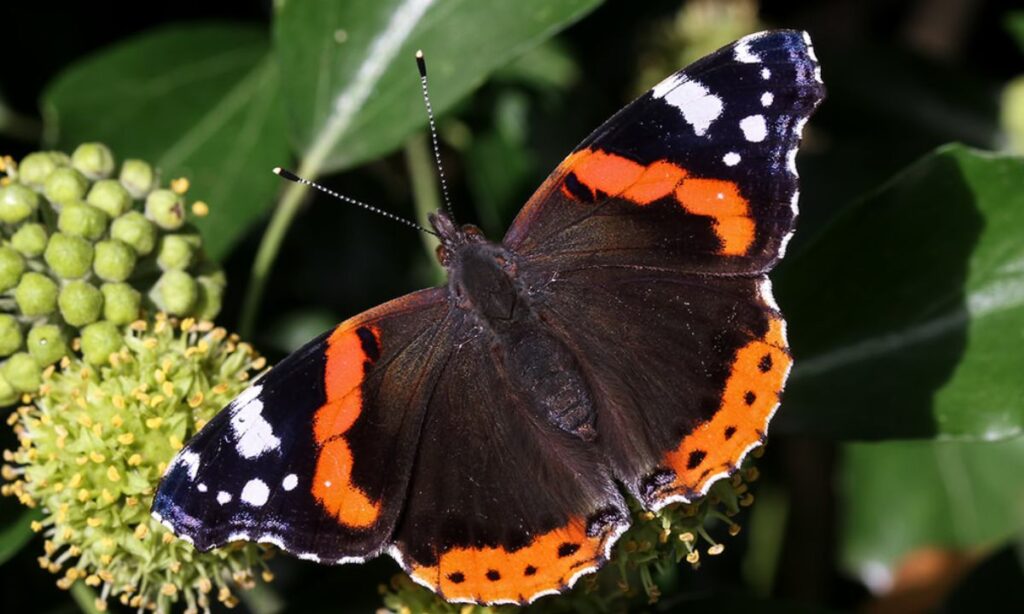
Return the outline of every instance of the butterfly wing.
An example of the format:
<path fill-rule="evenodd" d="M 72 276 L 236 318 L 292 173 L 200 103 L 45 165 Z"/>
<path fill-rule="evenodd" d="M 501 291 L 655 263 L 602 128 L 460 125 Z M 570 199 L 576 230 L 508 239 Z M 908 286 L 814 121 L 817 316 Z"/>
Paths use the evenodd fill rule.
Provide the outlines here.
<path fill-rule="evenodd" d="M 430 289 L 408 295 L 352 318 L 290 356 L 258 380 L 213 419 L 173 458 L 157 492 L 152 510 L 170 529 L 202 550 L 238 540 L 272 543 L 300 557 L 327 562 L 348 562 L 375 556 L 385 549 L 396 524 L 407 490 L 428 398 L 451 349 L 451 334 L 455 327 L 445 289 Z"/>
<path fill-rule="evenodd" d="M 772 31 L 748 36 L 675 73 L 607 121 L 568 156 L 527 203 L 505 237 L 504 244 L 529 260 L 542 261 L 552 270 L 590 266 L 631 266 L 705 274 L 757 273 L 769 270 L 784 252 L 796 219 L 798 190 L 795 158 L 803 125 L 824 95 L 817 64 L 806 32 Z"/>
<path fill-rule="evenodd" d="M 566 272 L 548 286 L 538 300 L 540 316 L 570 348 L 594 390 L 598 411 L 599 443 L 615 476 L 648 509 L 658 509 L 673 501 L 691 501 L 703 495 L 716 479 L 732 473 L 751 449 L 762 443 L 792 362 L 786 343 L 785 324 L 771 296 L 767 278 L 739 276 L 706 277 L 659 271 L 599 268 Z"/>
<path fill-rule="evenodd" d="M 795 221 L 798 190 L 795 160 L 801 129 L 824 94 L 810 41 L 803 32 L 775 31 L 748 36 L 674 74 L 598 128 L 557 169 L 522 210 L 504 241 L 521 256 L 522 277 L 529 279 L 536 311 L 573 353 L 587 377 L 598 406 L 598 441 L 616 478 L 647 507 L 657 509 L 673 501 L 691 500 L 705 493 L 715 479 L 733 472 L 748 451 L 762 441 L 791 365 L 783 322 L 765 275 L 783 255 Z"/>
<path fill-rule="evenodd" d="M 503 362 L 507 346 L 499 349 L 494 338 L 470 327 L 458 341 L 430 400 L 405 511 L 395 534 L 395 556 L 414 579 L 452 601 L 480 603 L 526 603 L 546 594 L 563 591 L 579 577 L 599 567 L 608 557 L 610 548 L 629 522 L 627 508 L 599 449 L 555 427 L 535 409 Z"/>

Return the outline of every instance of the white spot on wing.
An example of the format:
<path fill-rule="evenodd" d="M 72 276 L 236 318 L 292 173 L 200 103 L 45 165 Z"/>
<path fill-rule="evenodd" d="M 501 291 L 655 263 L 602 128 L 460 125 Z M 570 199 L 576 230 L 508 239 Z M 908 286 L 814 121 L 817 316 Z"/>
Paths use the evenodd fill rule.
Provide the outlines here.
<path fill-rule="evenodd" d="M 735 60 L 742 63 L 759 63 L 763 60 L 760 56 L 750 50 L 749 45 L 757 36 L 747 36 L 737 42 L 735 49 Z"/>
<path fill-rule="evenodd" d="M 237 441 L 236 450 L 244 458 L 256 458 L 267 452 L 275 450 L 279 447 L 280 441 L 273 433 L 272 426 L 262 417 L 263 403 L 260 397 L 262 386 L 254 385 L 248 388 L 232 402 L 232 415 L 230 424 Z"/>
<path fill-rule="evenodd" d="M 201 483 L 197 485 L 197 490 L 202 493 L 208 492 L 208 488 L 205 483 Z"/>
<path fill-rule="evenodd" d="M 761 115 L 753 115 L 745 118 L 740 121 L 739 125 L 746 139 L 751 142 L 762 142 L 767 136 L 767 128 L 765 118 Z"/>
<path fill-rule="evenodd" d="M 176 456 L 174 464 L 177 465 L 184 465 L 191 481 L 195 479 L 200 465 L 200 455 L 187 449 L 182 451 Z"/>
<path fill-rule="evenodd" d="M 284 478 L 282 482 L 282 486 L 286 491 L 290 491 L 294 489 L 297 485 L 298 481 L 297 475 L 293 473 L 294 474 L 289 474 Z"/>
<path fill-rule="evenodd" d="M 761 70 L 761 78 L 765 80 L 769 79 L 771 76 L 771 70 L 766 67 Z"/>
<path fill-rule="evenodd" d="M 715 120 L 721 115 L 723 108 L 722 100 L 710 92 L 705 86 L 695 81 L 687 80 L 683 77 L 674 75 L 660 83 L 651 90 L 654 98 L 662 99 L 679 110 L 685 120 L 693 129 L 698 136 L 703 136 Z"/>
<path fill-rule="evenodd" d="M 256 507 L 264 505 L 269 497 L 269 489 L 263 481 L 258 479 L 252 479 L 247 482 L 242 491 L 241 496 L 242 501 Z"/>
<path fill-rule="evenodd" d="M 224 491 L 219 491 L 217 495 L 216 499 L 219 504 L 224 505 L 228 503 L 232 500 L 232 496 L 228 493 Z"/>
<path fill-rule="evenodd" d="M 724 155 L 722 159 L 723 163 L 730 167 L 737 165 L 741 161 L 741 157 L 738 153 L 734 152 L 729 152 Z"/>
<path fill-rule="evenodd" d="M 767 107 L 771 105 L 774 100 L 774 95 L 770 92 L 764 92 L 760 99 L 762 106 Z"/>

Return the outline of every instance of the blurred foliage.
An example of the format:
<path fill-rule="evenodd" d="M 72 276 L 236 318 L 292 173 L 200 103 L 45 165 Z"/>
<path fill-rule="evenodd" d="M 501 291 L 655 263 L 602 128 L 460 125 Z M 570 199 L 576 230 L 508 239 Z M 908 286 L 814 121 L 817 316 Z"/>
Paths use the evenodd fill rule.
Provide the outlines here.
<path fill-rule="evenodd" d="M 929 155 L 867 197 L 850 206 L 801 251 L 790 255 L 778 279 L 781 303 L 796 325 L 791 340 L 796 362 L 787 393 L 787 411 L 780 416 L 780 427 L 789 432 L 820 433 L 842 438 L 877 439 L 920 437 L 995 440 L 1020 436 L 1024 430 L 1024 358 L 1017 357 L 1024 336 L 1024 160 L 951 145 Z M 864 408 L 886 408 L 886 421 Z"/>
<path fill-rule="evenodd" d="M 444 162 L 457 213 L 497 238 L 544 175 L 589 131 L 664 74 L 739 36 L 764 27 L 802 27 L 812 33 L 830 96 L 808 126 L 799 162 L 802 178 L 801 217 L 790 254 L 775 275 L 781 303 L 789 321 L 797 367 L 778 418 L 748 527 L 696 573 L 678 573 L 653 611 L 703 607 L 789 611 L 893 606 L 917 553 L 940 547 L 958 562 L 955 570 L 920 576 L 932 607 L 957 612 L 998 598 L 1022 578 L 1019 537 L 1024 529 L 1024 486 L 1020 429 L 1024 420 L 1024 293 L 1024 199 L 1024 56 L 1024 13 L 996 0 L 827 2 L 672 0 L 632 3 L 573 0 L 508 4 L 465 0 L 303 1 L 216 3 L 181 0 L 165 12 L 126 12 L 111 20 L 88 7 L 67 6 L 60 21 L 30 2 L 10 6 L 5 44 L 12 49 L 33 49 L 0 70 L 0 146 L 16 158 L 41 146 L 71 148 L 79 142 L 101 140 L 122 155 L 155 161 L 165 179 L 185 175 L 193 181 L 188 195 L 211 203 L 211 215 L 198 222 L 210 255 L 223 263 L 231 283 L 221 320 L 234 330 L 243 311 L 257 347 L 281 356 L 332 322 L 433 281 L 436 272 L 418 240 L 405 228 L 318 196 L 303 210 L 306 191 L 280 185 L 268 168 L 294 164 L 340 191 L 408 217 L 421 216 L 438 195 L 430 183 L 430 154 L 412 52 L 421 47 L 427 54 Z M 309 612 L 378 608 L 396 567 L 388 561 L 328 569 L 279 557 L 273 564 L 280 596 L 251 597 L 242 607 Z M 0 559 L 7 559 L 0 582 L 11 609 L 62 607 L 68 601 L 35 566 L 19 513 L 0 501 Z M 418 18 L 402 26 L 396 12 Z"/>

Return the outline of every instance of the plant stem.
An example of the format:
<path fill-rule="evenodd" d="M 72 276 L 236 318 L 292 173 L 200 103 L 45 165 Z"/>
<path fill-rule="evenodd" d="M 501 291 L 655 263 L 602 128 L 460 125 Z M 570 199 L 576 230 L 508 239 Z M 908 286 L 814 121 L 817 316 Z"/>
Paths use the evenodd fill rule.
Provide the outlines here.
<path fill-rule="evenodd" d="M 259 312 L 266 283 L 283 240 L 298 210 L 307 191 L 306 186 L 296 183 L 288 183 L 260 243 L 253 265 L 240 319 L 239 332 L 243 339 L 251 339 Z M 298 175 L 316 181 L 319 161 L 313 162 L 308 157 L 299 168 Z"/>
<path fill-rule="evenodd" d="M 96 606 L 97 594 L 82 581 L 78 581 L 71 585 L 70 591 L 71 596 L 84 614 L 100 614 L 100 610 Z"/>
<path fill-rule="evenodd" d="M 424 131 L 409 138 L 404 147 L 405 159 L 410 176 L 417 221 L 420 225 L 430 229 L 428 215 L 441 207 L 441 200 L 438 185 L 438 179 L 428 139 Z M 433 265 L 436 281 L 442 279 L 444 272 L 435 256 L 437 246 L 439 242 L 436 236 L 421 232 L 421 238 L 429 260 Z"/>

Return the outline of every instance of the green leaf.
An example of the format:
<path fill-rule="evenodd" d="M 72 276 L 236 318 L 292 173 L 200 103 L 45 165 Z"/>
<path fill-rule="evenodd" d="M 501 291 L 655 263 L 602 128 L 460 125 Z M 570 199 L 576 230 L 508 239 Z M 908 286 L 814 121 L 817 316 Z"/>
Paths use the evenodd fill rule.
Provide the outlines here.
<path fill-rule="evenodd" d="M 43 101 L 50 143 L 69 150 L 82 141 L 104 141 L 122 159 L 129 157 L 146 159 L 159 167 L 165 180 L 183 175 L 191 180 L 190 198 L 207 202 L 211 208 L 210 216 L 198 220 L 208 253 L 220 259 L 253 221 L 269 208 L 281 182 L 269 171 L 287 159 L 288 150 L 279 71 L 269 52 L 269 41 L 260 28 L 234 25 L 207 24 L 170 27 L 150 32 L 94 54 L 63 72 L 45 91 Z"/>
<path fill-rule="evenodd" d="M 783 430 L 855 439 L 928 437 L 996 440 L 1024 433 L 1024 243 L 1024 159 L 994 155 L 955 145 L 940 148 L 837 217 L 807 248 L 787 259 L 779 275 L 780 303 L 789 320 L 795 366 L 778 424 Z"/>
<path fill-rule="evenodd" d="M 1008 14 L 1006 18 L 1006 26 L 1012 36 L 1017 42 L 1021 50 L 1024 51 L 1024 11 L 1013 11 Z"/>
<path fill-rule="evenodd" d="M 844 504 L 842 546 L 843 565 L 860 576 L 870 585 L 884 585 L 894 563 L 911 550 L 928 546 L 968 549 L 999 543 L 1024 528 L 1024 482 L 1017 478 L 1024 470 L 1024 438 L 998 442 L 890 442 L 846 445 L 841 483 Z"/>
<path fill-rule="evenodd" d="M 308 0 L 285 3 L 275 22 L 275 42 L 283 65 L 291 68 L 282 75 L 292 133 L 305 157 L 303 167 L 316 173 L 347 168 L 398 148 L 406 138 L 427 123 L 413 57 L 416 50 L 423 49 L 428 62 L 433 107 L 439 115 L 484 81 L 490 73 L 596 7 L 601 0 L 523 0 L 512 3 L 495 0 L 366 0 L 342 2 L 331 0 Z"/>
<path fill-rule="evenodd" d="M 6 526 L 0 533 L 0 565 L 4 564 L 18 553 L 23 547 L 29 543 L 34 535 L 31 529 L 31 522 L 41 519 L 42 515 L 38 509 L 29 509 L 22 512 L 20 516 Z"/>

